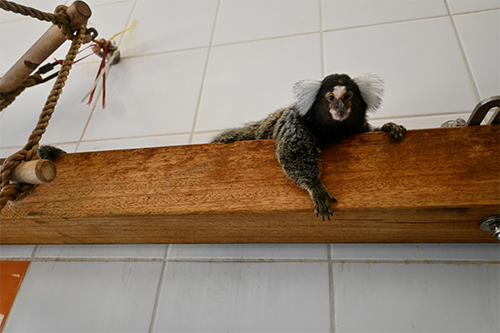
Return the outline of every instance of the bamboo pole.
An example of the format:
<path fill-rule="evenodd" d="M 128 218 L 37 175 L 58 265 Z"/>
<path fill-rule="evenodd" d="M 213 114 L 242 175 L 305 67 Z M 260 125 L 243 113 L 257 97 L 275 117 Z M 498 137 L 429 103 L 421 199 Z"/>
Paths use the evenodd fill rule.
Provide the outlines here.
<path fill-rule="evenodd" d="M 57 26 L 52 25 L 14 65 L 10 69 L 0 80 L 0 93 L 9 93 L 17 89 L 26 78 L 66 41 L 66 37 Z M 75 1 L 72 5 L 68 7 L 67 12 L 71 22 L 70 26 L 73 32 L 81 27 L 88 19 L 91 15 L 91 9 L 84 1 Z"/>

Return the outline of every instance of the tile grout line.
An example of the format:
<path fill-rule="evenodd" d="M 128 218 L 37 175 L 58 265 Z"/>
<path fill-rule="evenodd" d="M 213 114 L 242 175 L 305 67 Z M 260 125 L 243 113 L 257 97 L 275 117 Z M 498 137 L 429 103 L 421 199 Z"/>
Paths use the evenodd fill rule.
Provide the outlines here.
<path fill-rule="evenodd" d="M 163 291 L 163 287 L 167 269 L 168 263 L 168 259 L 171 247 L 169 243 L 165 251 L 164 261 L 162 266 L 162 270 L 160 276 L 153 308 L 149 330 L 148 332 L 153 333 L 155 329 L 155 326 L 157 321 L 158 311 L 161 295 Z"/>
<path fill-rule="evenodd" d="M 103 85 L 101 84 L 100 86 L 96 86 L 96 90 L 97 94 L 94 95 L 95 99 L 90 113 L 79 140 L 76 143 L 75 152 L 79 152 L 78 151 L 80 144 L 85 141 L 83 139 L 85 135 L 90 123 L 93 116 L 99 100 L 103 92 Z M 131 19 L 137 5 L 137 0 L 135 0 L 134 5 L 131 10 L 130 13 L 128 20 L 124 29 L 125 29 L 130 25 L 128 25 Z M 122 43 L 124 39 L 122 35 L 117 46 L 118 50 Z M 109 74 L 111 71 L 113 66 L 110 66 L 107 73 L 105 74 Z"/>
<path fill-rule="evenodd" d="M 99 88 L 99 90 L 95 99 L 88 118 L 86 123 L 84 127 L 81 135 L 79 140 L 77 141 L 76 142 L 75 152 L 78 152 L 79 147 L 82 142 L 84 142 L 83 138 L 84 138 L 85 135 L 89 125 L 94 113 L 97 106 L 97 103 L 101 95 L 102 89 L 102 84 Z"/>
<path fill-rule="evenodd" d="M 419 21 L 430 20 L 449 17 L 447 16 L 449 15 L 435 15 L 437 16 L 433 16 L 417 18 L 398 20 L 386 22 L 375 23 L 363 25 L 358 25 L 349 27 L 345 27 L 329 29 L 325 30 L 325 32 L 334 32 L 350 30 L 357 29 L 369 28 L 373 27 L 384 26 L 388 25 L 405 23 L 410 22 L 415 22 Z"/>
<path fill-rule="evenodd" d="M 105 142 L 136 139 L 160 138 L 186 135 L 190 135 L 192 132 L 185 132 L 181 133 L 176 133 L 157 135 L 149 135 L 114 138 L 99 139 L 87 140 L 75 141 L 59 142 L 53 144 L 60 144 L 58 145 L 69 144 L 87 143 L 98 142 Z M 432 118 L 436 117 L 447 116 L 451 117 L 470 113 L 471 112 L 460 111 L 455 112 L 434 114 L 420 115 L 415 115 L 392 117 L 370 118 L 369 117 L 369 121 L 383 121 L 392 120 L 397 121 L 397 120 L 417 118 L 419 119 L 424 118 Z M 198 131 L 192 134 L 215 134 L 219 132 L 219 130 L 207 130 L 205 131 Z M 0 149 L 20 149 L 24 146 L 7 146 L 5 147 L 0 147 Z"/>
<path fill-rule="evenodd" d="M 458 45 L 460 50 L 461 55 L 465 65 L 473 91 L 478 103 L 481 99 L 478 87 L 472 71 L 472 69 L 467 57 L 464 46 L 460 37 L 455 21 L 448 4 L 448 0 L 443 0 L 448 14 L 448 17 L 452 26 L 453 31 Z"/>
<path fill-rule="evenodd" d="M 232 259 L 222 258 L 205 258 L 197 259 L 193 258 L 169 259 L 168 256 L 160 258 L 112 257 L 35 257 L 35 250 L 31 257 L 4 257 L 0 259 L 4 261 L 19 261 L 28 260 L 32 262 L 127 262 L 161 262 L 206 263 L 258 263 L 269 264 L 280 263 L 323 264 L 327 263 L 336 264 L 405 264 L 403 265 L 417 264 L 440 265 L 438 264 L 451 265 L 500 265 L 500 260 L 488 259 L 455 260 L 453 259 L 336 259 L 332 258 L 324 259 L 274 259 L 252 258 L 236 258 Z"/>
<path fill-rule="evenodd" d="M 329 277 L 329 290 L 330 312 L 330 333 L 335 333 L 336 329 L 335 320 L 335 310 L 334 277 L 334 264 L 332 260 L 332 248 L 331 244 L 327 244 L 327 252 Z"/>
<path fill-rule="evenodd" d="M 218 0 L 216 11 L 211 34 L 209 46 L 207 51 L 207 55 L 204 69 L 201 82 L 195 113 L 193 119 L 193 123 L 192 127 L 188 141 L 188 144 L 192 144 L 193 140 L 198 119 L 198 117 L 201 105 L 201 100 L 202 98 L 207 76 L 210 59 L 211 53 L 212 51 L 214 38 L 221 5 L 221 0 Z"/>
<path fill-rule="evenodd" d="M 326 57 L 325 50 L 324 31 L 323 10 L 323 0 L 318 0 L 319 4 L 319 18 L 320 30 L 319 34 L 320 40 L 320 64 L 321 76 L 323 79 L 326 75 L 326 66 L 325 61 Z"/>
<path fill-rule="evenodd" d="M 127 28 L 131 26 L 131 24 L 132 18 L 137 6 L 138 2 L 138 0 L 135 0 L 134 4 L 131 10 L 126 24 L 124 28 L 124 30 L 125 32 Z M 124 36 L 121 36 L 120 40 L 117 46 L 118 50 L 120 50 L 120 48 L 126 35 L 122 35 Z M 130 30 L 129 32 L 131 32 Z"/>
<path fill-rule="evenodd" d="M 32 262 L 36 260 L 36 256 L 39 250 L 40 245 L 35 245 L 35 248 L 34 248 L 30 258 L 30 262 Z"/>

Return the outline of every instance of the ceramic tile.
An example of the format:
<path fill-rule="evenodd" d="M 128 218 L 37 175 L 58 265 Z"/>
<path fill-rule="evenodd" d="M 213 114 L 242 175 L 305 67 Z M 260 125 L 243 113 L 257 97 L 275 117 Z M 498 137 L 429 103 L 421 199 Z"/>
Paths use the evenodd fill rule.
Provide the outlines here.
<path fill-rule="evenodd" d="M 2 111 L 3 115 L 0 121 L 0 145 L 3 147 L 23 147 L 26 143 L 31 133 L 36 126 L 39 117 L 51 89 L 51 84 L 46 84 L 48 83 L 26 89 L 9 107 Z"/>
<path fill-rule="evenodd" d="M 438 18 L 425 20 L 354 29 L 325 33 L 326 68 L 328 73 L 344 72 L 354 76 L 368 72 L 375 73 L 385 80 L 385 95 L 381 108 L 377 113 L 377 117 L 392 117 L 441 113 L 469 112 L 478 101 L 474 95 L 474 91 L 449 18 Z M 350 45 L 338 53 L 338 45 Z M 351 43 L 352 40 L 361 41 L 358 43 Z"/>
<path fill-rule="evenodd" d="M 64 1 L 58 0 L 46 0 L 42 1 L 38 0 L 24 0 L 21 2 L 16 2 L 25 6 L 30 7 L 49 13 L 54 13 L 55 8 L 59 5 L 64 3 Z M 38 20 L 33 18 L 19 14 L 14 13 L 10 11 L 0 10 L 0 24 L 12 21 L 21 20 L 25 19 L 26 20 Z"/>
<path fill-rule="evenodd" d="M 214 45 L 290 35 L 303 33 L 316 32 L 320 31 L 319 20 L 319 1 L 313 0 L 298 0 L 294 1 L 272 0 L 250 1 L 252 0 L 223 0 L 221 2 L 214 37 Z M 280 16 L 275 14 L 280 12 Z M 286 6 L 286 10 L 282 9 Z"/>
<path fill-rule="evenodd" d="M 452 14 L 463 13 L 475 11 L 493 9 L 500 8 L 500 1 L 496 0 L 446 0 Z"/>
<path fill-rule="evenodd" d="M 331 244 L 332 253 L 330 257 L 334 260 L 429 260 L 464 261 L 500 261 L 500 244 Z"/>
<path fill-rule="evenodd" d="M 372 118 L 368 119 L 370 124 L 375 127 L 379 127 L 388 122 L 393 122 L 404 126 L 408 129 L 417 129 L 434 128 L 438 128 L 445 122 L 451 120 L 456 120 L 457 118 L 461 118 L 467 121 L 471 113 L 456 113 L 458 114 L 443 115 L 433 116 L 433 115 L 421 117 L 416 117 L 396 118 L 388 119 L 390 118 L 379 119 L 375 118 L 376 114 Z"/>
<path fill-rule="evenodd" d="M 43 34 L 47 30 L 53 25 L 51 23 L 34 19 L 21 19 L 23 20 L 14 21 L 7 23 L 0 24 L 0 44 L 9 46 L 0 48 L 0 73 L 3 74 L 9 70 Z M 63 59 L 68 51 L 71 43 L 67 41 L 48 58 L 47 62 L 53 62 L 52 58 Z M 20 33 L 11 33 L 14 31 L 22 32 Z"/>
<path fill-rule="evenodd" d="M 159 281 L 163 264 L 159 262 L 33 262 L 21 288 L 4 329 L 4 333 L 19 332 L 147 332 L 150 325 Z"/>
<path fill-rule="evenodd" d="M 400 21 L 417 19 L 448 15 L 444 1 L 436 0 L 411 0 L 407 1 L 387 0 L 376 0 L 378 1 L 366 0 L 349 1 L 329 0 L 323 0 L 323 22 L 325 30 L 340 29 L 359 26 L 378 24 Z"/>
<path fill-rule="evenodd" d="M 140 0 L 137 4 L 130 18 L 137 21 L 135 28 L 124 36 L 123 42 L 120 46 L 123 54 L 127 56 L 133 56 L 160 53 L 169 51 L 209 46 L 214 24 L 218 1 L 216 0 L 182 0 L 164 1 Z"/>
<path fill-rule="evenodd" d="M 23 55 L 28 51 L 31 47 L 48 29 L 52 27 L 52 23 L 41 21 L 31 18 L 21 18 L 23 19 L 0 24 L 0 29 L 3 31 L 15 31 L 18 33 L 6 33 L 2 34 L 1 43 L 9 46 L 8 52 L 2 52 L 1 59 L 0 75 L 6 73 L 18 60 Z M 71 45 L 70 41 L 66 41 L 42 63 L 52 62 L 54 58 L 60 59 L 64 59 Z M 54 8 L 60 4 L 60 1 Z M 11 13 L 7 13 L 7 15 L 11 15 Z"/>
<path fill-rule="evenodd" d="M 140 138 L 123 139 L 102 141 L 98 141 L 82 142 L 79 146 L 78 152 L 99 151 L 121 149 L 126 149 L 141 148 L 162 146 L 183 145 L 188 144 L 189 140 L 189 135 L 173 135 L 169 136 L 163 136 Z"/>
<path fill-rule="evenodd" d="M 169 258 L 174 260 L 178 259 L 213 260 L 243 260 L 247 259 L 256 260 L 278 260 L 282 259 L 291 260 L 327 260 L 327 246 L 324 244 L 233 244 L 214 244 L 206 245 L 202 244 L 200 245 L 172 245 L 169 254 Z"/>
<path fill-rule="evenodd" d="M 9 259 L 27 259 L 31 258 L 32 255 L 35 248 L 35 245 L 0 245 L 0 258 Z"/>
<path fill-rule="evenodd" d="M 108 1 L 108 3 L 103 3 L 103 1 L 85 1 L 92 8 L 92 15 L 89 19 L 87 26 L 95 28 L 98 32 L 98 39 L 101 38 L 108 40 L 113 36 L 127 28 L 128 20 L 134 7 L 135 1 L 130 1 L 114 2 Z M 118 35 L 114 40 L 118 46 L 123 36 L 123 35 Z"/>
<path fill-rule="evenodd" d="M 195 144 L 203 144 L 208 143 L 213 139 L 211 138 L 215 137 L 218 132 L 210 132 L 208 133 L 195 133 L 193 136 L 192 143 Z"/>
<path fill-rule="evenodd" d="M 64 142 L 76 142 L 80 140 L 93 107 L 81 102 L 85 94 L 90 88 L 95 79 L 98 63 L 80 63 L 73 66 L 71 70 L 56 107 L 43 138 L 43 143 L 48 144 Z M 16 146 L 24 146 L 29 136 L 34 129 L 55 81 L 51 80 L 43 84 L 26 89 L 8 108 L 3 111 L 4 115 L 0 120 L 0 142 L 3 147 Z"/>
<path fill-rule="evenodd" d="M 301 79 L 321 77 L 320 52 L 320 42 L 318 34 L 284 38 L 216 47 L 212 48 L 196 126 L 196 131 L 218 130 L 229 127 L 240 126 L 246 122 L 260 119 L 282 107 L 286 106 L 293 102 L 293 97 L 291 93 L 293 84 Z"/>
<path fill-rule="evenodd" d="M 122 2 L 130 2 L 130 1 L 134 2 L 136 0 L 86 0 L 85 2 L 93 9 L 95 9 L 101 6 L 111 4 Z M 68 0 L 67 2 L 71 3 L 72 1 L 73 0 Z"/>
<path fill-rule="evenodd" d="M 0 330 L 1 332 L 16 296 L 29 264 L 29 262 L 23 261 L 0 261 L 0 289 L 1 293 L 0 304 Z"/>
<path fill-rule="evenodd" d="M 18 151 L 23 148 L 20 146 L 18 147 L 0 148 L 0 158 L 6 158 L 12 154 Z M 2 143 L 0 140 L 0 147 Z"/>
<path fill-rule="evenodd" d="M 154 332 L 325 332 L 329 332 L 330 321 L 328 264 L 280 263 L 184 263 L 170 262 L 167 267 L 162 293 L 160 299 Z"/>
<path fill-rule="evenodd" d="M 199 94 L 206 58 L 207 50 L 199 49 L 152 56 L 124 59 L 117 65 L 112 68 L 107 83 L 107 107 L 103 110 L 100 104 L 96 107 L 83 140 L 96 140 L 158 135 L 181 133 L 191 132 Z"/>
<path fill-rule="evenodd" d="M 454 20 L 456 24 L 460 39 L 462 43 L 475 81 L 478 87 L 481 99 L 500 94 L 500 14 L 500 10 L 471 14 L 455 16 Z"/>
<path fill-rule="evenodd" d="M 167 245 L 40 245 L 35 253 L 35 257 L 40 258 L 88 258 L 139 259 L 164 259 L 166 253 Z"/>
<path fill-rule="evenodd" d="M 67 81 L 46 132 L 43 136 L 43 144 L 50 144 L 68 142 L 77 142 L 80 140 L 93 108 L 93 103 L 100 103 L 99 98 L 95 98 L 92 105 L 87 105 L 87 98 L 82 102 L 83 98 L 94 82 L 98 71 L 98 62 L 78 63 L 72 68 Z M 45 100 L 40 102 L 40 112 L 43 108 Z M 16 108 L 22 107 L 22 105 L 17 104 L 12 106 Z M 51 81 L 45 85 L 53 86 L 53 81 Z"/>
<path fill-rule="evenodd" d="M 336 332 L 492 332 L 498 332 L 500 328 L 498 312 L 500 305 L 499 288 L 500 270 L 498 265 L 481 265 L 369 264 L 334 264 L 334 288 Z"/>

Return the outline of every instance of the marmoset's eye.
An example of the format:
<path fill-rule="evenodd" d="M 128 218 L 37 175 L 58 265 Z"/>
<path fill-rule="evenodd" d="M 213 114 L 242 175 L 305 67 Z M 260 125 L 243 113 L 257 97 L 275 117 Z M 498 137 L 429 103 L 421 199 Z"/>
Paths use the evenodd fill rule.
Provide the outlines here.
<path fill-rule="evenodd" d="M 326 97 L 326 99 L 330 102 L 336 101 L 334 100 L 336 99 L 335 96 L 333 94 L 328 94 Z"/>
<path fill-rule="evenodd" d="M 353 96 L 354 95 L 350 92 L 346 92 L 348 93 L 345 93 L 343 99 L 346 101 L 350 100 Z"/>

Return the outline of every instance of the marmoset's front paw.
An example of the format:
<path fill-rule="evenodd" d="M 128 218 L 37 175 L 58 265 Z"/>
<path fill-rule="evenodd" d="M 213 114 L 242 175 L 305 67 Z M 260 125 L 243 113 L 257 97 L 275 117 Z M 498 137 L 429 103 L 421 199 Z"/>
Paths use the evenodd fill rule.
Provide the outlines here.
<path fill-rule="evenodd" d="M 326 216 L 330 221 L 330 216 L 333 216 L 333 211 L 330 205 L 330 200 L 335 203 L 337 201 L 329 191 L 324 187 L 320 188 L 322 189 L 315 190 L 310 193 L 314 206 L 314 211 L 317 217 L 320 215 L 324 221 Z"/>
<path fill-rule="evenodd" d="M 395 124 L 395 123 L 390 122 L 385 124 L 379 129 L 382 131 L 390 133 L 390 138 L 393 142 L 397 142 L 401 141 L 404 135 L 407 131 L 405 127 L 404 126 Z"/>

